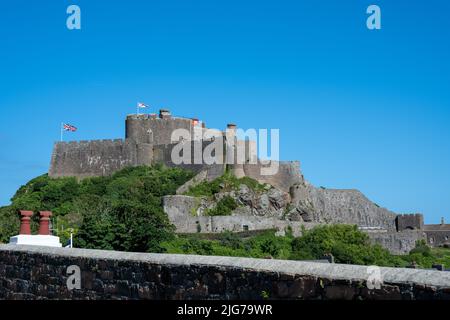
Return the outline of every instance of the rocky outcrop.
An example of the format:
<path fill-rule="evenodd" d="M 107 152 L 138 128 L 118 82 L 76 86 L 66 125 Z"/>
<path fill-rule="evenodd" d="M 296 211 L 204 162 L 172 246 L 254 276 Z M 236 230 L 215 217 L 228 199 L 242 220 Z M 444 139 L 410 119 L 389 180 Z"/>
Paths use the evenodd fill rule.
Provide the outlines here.
<path fill-rule="evenodd" d="M 291 221 L 283 219 L 279 217 L 268 196 L 267 208 L 259 203 L 260 197 L 248 199 L 252 204 L 254 200 L 257 206 L 254 208 L 249 205 L 240 206 L 229 215 L 217 216 L 209 216 L 205 215 L 205 211 L 214 207 L 217 203 L 217 199 L 226 195 L 229 196 L 229 192 L 224 194 L 216 195 L 216 200 L 181 195 L 163 196 L 163 207 L 168 216 L 171 223 L 175 226 L 178 233 L 218 233 L 226 231 L 238 232 L 247 231 L 270 230 L 276 230 L 279 235 L 284 234 L 289 227 L 295 236 L 300 236 L 303 226 L 307 231 L 318 224 L 312 223 L 307 223 L 300 221 Z M 261 215 L 264 211 L 265 215 Z M 249 195 L 249 192 L 244 195 Z"/>
<path fill-rule="evenodd" d="M 230 215 L 244 218 L 250 216 L 265 218 L 275 218 L 281 220 L 304 223 L 347 224 L 352 224 L 360 226 L 395 231 L 395 213 L 379 207 L 368 199 L 360 192 L 356 190 L 341 190 L 316 188 L 306 182 L 302 182 L 292 186 L 289 193 L 268 184 L 262 185 L 263 187 L 255 190 L 243 183 L 235 190 L 218 192 L 211 198 L 194 198 L 182 196 L 171 200 L 172 210 L 165 205 L 165 211 L 169 213 L 172 221 L 188 216 L 203 216 L 206 211 L 215 208 L 218 202 L 225 197 L 230 197 L 234 199 L 238 206 Z M 204 181 L 205 176 L 201 174 L 187 184 Z"/>
<path fill-rule="evenodd" d="M 286 209 L 289 204 L 290 200 L 289 194 L 273 187 L 267 186 L 266 190 L 257 192 L 251 189 L 245 184 L 241 184 L 238 191 L 229 193 L 241 207 L 244 206 L 250 210 L 243 210 L 255 216 L 266 217 L 275 217 L 282 219 Z M 243 212 L 242 208 L 238 208 L 236 213 Z"/>
<path fill-rule="evenodd" d="M 391 230 L 395 230 L 395 220 L 396 214 L 378 206 L 357 190 L 345 190 L 316 188 L 307 183 L 292 186 L 290 190 L 290 195 L 292 199 L 291 208 L 287 216 L 288 219 L 325 223 L 344 224 L 354 224 L 364 227 L 376 227 Z"/>

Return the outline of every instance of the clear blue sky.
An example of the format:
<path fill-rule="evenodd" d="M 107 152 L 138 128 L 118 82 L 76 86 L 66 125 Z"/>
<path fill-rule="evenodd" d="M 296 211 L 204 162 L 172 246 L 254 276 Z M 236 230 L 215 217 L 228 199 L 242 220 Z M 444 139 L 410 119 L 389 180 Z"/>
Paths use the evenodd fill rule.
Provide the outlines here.
<path fill-rule="evenodd" d="M 0 203 L 6 205 L 19 186 L 48 170 L 53 142 L 59 139 L 59 125 L 62 120 L 78 126 L 80 131 L 67 137 L 78 140 L 124 137 L 124 116 L 134 112 L 137 100 L 158 107 L 169 107 L 174 114 L 201 118 L 212 128 L 222 128 L 229 122 L 236 122 L 241 128 L 280 128 L 281 158 L 285 160 L 300 160 L 304 176 L 315 185 L 331 188 L 357 188 L 378 204 L 398 212 L 423 212 L 428 223 L 437 223 L 442 215 L 450 222 L 450 2 L 446 0 L 387 1 L 383 0 L 309 1 L 164 0 L 152 1 L 47 0 L 33 1 L 16 0 L 2 3 L 0 13 Z M 380 5 L 382 12 L 382 31 L 369 31 L 366 27 L 366 7 L 372 3 Z M 80 5 L 82 12 L 82 31 L 69 31 L 66 27 L 66 7 L 71 4 Z"/>

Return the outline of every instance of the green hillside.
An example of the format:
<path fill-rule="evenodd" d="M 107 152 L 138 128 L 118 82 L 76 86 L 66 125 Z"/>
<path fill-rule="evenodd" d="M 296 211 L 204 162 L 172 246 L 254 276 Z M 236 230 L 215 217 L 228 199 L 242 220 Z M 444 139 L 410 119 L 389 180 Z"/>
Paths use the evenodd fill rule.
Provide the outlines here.
<path fill-rule="evenodd" d="M 124 251 L 147 252 L 159 252 L 268 258 L 303 260 L 321 259 L 324 255 L 333 254 L 337 263 L 389 266 L 407 266 L 414 262 L 423 268 L 430 268 L 433 263 L 442 263 L 450 267 L 450 250 L 445 248 L 430 249 L 425 243 L 420 243 L 409 255 L 399 256 L 392 255 L 380 246 L 370 244 L 368 236 L 360 231 L 354 226 L 345 225 L 319 226 L 309 231 L 305 231 L 302 237 L 296 238 L 289 231 L 284 237 L 277 237 L 272 230 L 254 235 L 241 235 L 228 232 L 212 236 L 200 234 L 188 235 L 176 235 L 161 205 L 161 196 L 175 194 L 177 188 L 193 177 L 193 172 L 159 166 L 148 167 L 144 166 L 125 169 L 109 177 L 86 178 L 80 181 L 74 178 L 51 179 L 46 175 L 39 176 L 20 188 L 14 196 L 10 206 L 0 208 L 0 242 L 8 242 L 10 236 L 16 235 L 19 229 L 19 221 L 18 210 L 51 210 L 54 215 L 52 220 L 54 232 L 64 243 L 73 231 L 75 247 Z M 210 183 L 204 183 L 188 192 L 197 195 L 208 195 L 214 193 L 213 189 L 224 184 L 224 179 L 232 185 L 233 179 L 228 176 L 224 176 Z M 32 223 L 32 231 L 37 233 L 38 223 L 36 214 Z M 248 185 L 255 182 L 247 180 Z"/>

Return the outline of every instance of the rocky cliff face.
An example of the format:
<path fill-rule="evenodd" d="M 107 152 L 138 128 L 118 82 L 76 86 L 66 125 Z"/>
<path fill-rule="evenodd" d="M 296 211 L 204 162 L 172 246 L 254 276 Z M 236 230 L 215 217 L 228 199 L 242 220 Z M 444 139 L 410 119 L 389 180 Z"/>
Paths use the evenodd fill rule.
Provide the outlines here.
<path fill-rule="evenodd" d="M 380 228 L 391 231 L 395 231 L 395 213 L 379 207 L 368 199 L 360 192 L 356 190 L 336 190 L 316 188 L 306 182 L 292 186 L 289 193 L 268 184 L 263 185 L 256 190 L 245 184 L 240 184 L 235 190 L 224 190 L 217 193 L 212 197 L 179 197 L 184 201 L 189 201 L 190 205 L 184 203 L 175 205 L 172 198 L 170 205 L 165 208 L 167 212 L 171 211 L 172 221 L 175 216 L 178 222 L 184 218 L 193 216 L 200 217 L 208 216 L 208 211 L 215 209 L 220 201 L 225 198 L 232 198 L 237 207 L 225 215 L 233 216 L 233 221 L 238 221 L 241 216 L 242 223 L 237 229 L 241 230 L 247 223 L 249 217 L 256 217 L 260 219 L 277 220 L 302 224 L 317 224 L 321 223 L 334 224 L 353 224 L 362 227 Z M 176 215 L 172 210 L 168 208 L 176 208 Z M 188 184 L 193 185 L 191 180 Z"/>
<path fill-rule="evenodd" d="M 325 223 L 332 223 L 355 224 L 362 227 L 377 227 L 391 230 L 395 230 L 395 220 L 396 214 L 378 206 L 368 199 L 362 193 L 357 190 L 345 190 L 317 188 L 307 183 L 292 186 L 290 192 L 292 208 L 287 216 L 288 219 Z"/>

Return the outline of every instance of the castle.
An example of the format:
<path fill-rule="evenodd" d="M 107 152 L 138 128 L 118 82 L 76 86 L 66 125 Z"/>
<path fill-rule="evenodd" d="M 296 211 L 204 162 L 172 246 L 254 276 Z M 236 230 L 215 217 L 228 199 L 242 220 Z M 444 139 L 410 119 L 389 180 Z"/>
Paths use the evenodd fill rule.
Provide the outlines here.
<path fill-rule="evenodd" d="M 169 167 L 181 167 L 192 171 L 197 175 L 179 189 L 176 195 L 163 197 L 163 207 L 179 233 L 194 233 L 198 232 L 213 233 L 228 230 L 236 232 L 257 230 L 276 229 L 282 234 L 287 227 L 300 235 L 302 228 L 311 228 L 319 224 L 331 224 L 340 223 L 357 225 L 362 230 L 368 233 L 373 242 L 379 243 L 394 253 L 407 253 L 414 247 L 417 240 L 426 240 L 429 245 L 434 246 L 449 244 L 450 226 L 443 221 L 438 225 L 424 225 L 422 214 L 398 215 L 373 203 L 357 190 L 348 190 L 317 188 L 306 181 L 301 173 L 299 161 L 283 162 L 276 162 L 278 170 L 275 174 L 265 175 L 260 172 L 268 165 L 262 162 L 251 152 L 254 141 L 240 141 L 236 135 L 236 125 L 229 124 L 226 131 L 216 133 L 223 137 L 222 143 L 224 152 L 213 155 L 220 160 L 209 164 L 195 161 L 195 148 L 205 150 L 218 142 L 214 138 L 203 140 L 193 138 L 174 142 L 172 135 L 175 130 L 183 129 L 195 138 L 194 130 L 207 131 L 206 124 L 194 118 L 173 117 L 169 110 L 162 109 L 158 114 L 137 114 L 127 116 L 125 139 L 70 142 L 55 142 L 50 165 L 49 176 L 53 178 L 70 176 L 80 178 L 109 175 L 126 167 L 157 164 L 163 164 Z M 242 185 L 239 190 L 221 196 L 233 196 L 240 205 L 230 216 L 210 216 L 204 215 L 205 210 L 215 204 L 202 199 L 187 196 L 183 194 L 190 187 L 202 181 L 211 181 L 223 175 L 228 170 L 239 178 L 249 177 L 268 187 L 265 191 L 256 193 Z M 181 143 L 192 151 L 189 156 L 192 161 L 175 164 L 172 159 L 173 150 Z M 245 151 L 243 162 L 235 161 L 240 147 Z M 225 160 L 231 156 L 231 163 Z"/>

